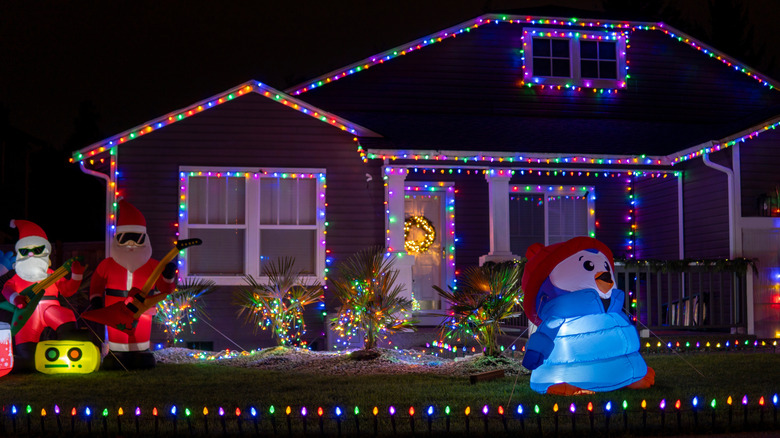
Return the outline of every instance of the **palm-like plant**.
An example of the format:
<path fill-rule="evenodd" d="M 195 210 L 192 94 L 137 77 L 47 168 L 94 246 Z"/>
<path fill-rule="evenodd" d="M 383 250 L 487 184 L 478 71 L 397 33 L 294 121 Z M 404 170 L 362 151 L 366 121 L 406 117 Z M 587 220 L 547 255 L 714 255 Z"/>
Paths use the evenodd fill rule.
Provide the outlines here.
<path fill-rule="evenodd" d="M 472 337 L 483 347 L 485 355 L 493 357 L 501 355 L 497 336 L 502 333 L 500 322 L 505 319 L 519 316 L 523 312 L 515 311 L 515 307 L 522 302 L 523 294 L 520 284 L 525 260 L 497 264 L 488 263 L 480 267 L 474 266 L 466 268 L 458 280 L 458 288 L 448 292 L 437 286 L 433 286 L 438 293 L 453 304 L 448 317 L 442 325 L 442 335 L 448 337 L 458 333 Z"/>
<path fill-rule="evenodd" d="M 177 342 L 182 341 L 179 337 L 186 328 L 192 333 L 192 326 L 201 317 L 208 319 L 208 316 L 204 309 L 204 303 L 201 297 L 213 292 L 215 283 L 210 280 L 195 279 L 197 280 L 189 280 L 178 286 L 174 292 L 157 304 L 157 312 L 155 316 L 155 320 L 165 326 L 164 330 L 168 338 L 169 346 L 175 346 Z"/>
<path fill-rule="evenodd" d="M 393 269 L 395 258 L 385 256 L 384 248 L 376 246 L 362 250 L 347 259 L 337 267 L 335 276 L 332 280 L 334 296 L 340 300 L 341 304 L 337 317 L 331 320 L 331 325 L 342 337 L 349 338 L 357 335 L 361 330 L 364 334 L 364 351 L 375 348 L 380 335 L 412 330 L 414 321 L 408 319 L 407 311 L 411 309 L 412 301 L 399 295 L 403 292 L 403 285 L 395 284 L 399 272 Z"/>
<path fill-rule="evenodd" d="M 294 269 L 294 258 L 288 257 L 281 257 L 264 266 L 262 274 L 268 279 L 265 283 L 259 283 L 253 276 L 247 276 L 245 280 L 249 286 L 237 291 L 235 303 L 240 306 L 239 315 L 245 315 L 245 321 L 265 330 L 270 328 L 278 346 L 303 346 L 307 344 L 300 338 L 305 332 L 303 312 L 305 306 L 322 300 L 323 288 L 319 280 L 307 281 L 303 272 Z"/>

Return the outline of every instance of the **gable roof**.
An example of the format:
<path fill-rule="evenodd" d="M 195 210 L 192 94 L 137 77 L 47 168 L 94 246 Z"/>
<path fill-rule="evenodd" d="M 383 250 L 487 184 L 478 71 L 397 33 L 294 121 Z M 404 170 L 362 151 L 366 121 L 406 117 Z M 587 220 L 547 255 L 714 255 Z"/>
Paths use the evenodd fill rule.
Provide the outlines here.
<path fill-rule="evenodd" d="M 251 80 L 218 94 L 144 123 L 124 131 L 101 141 L 85 147 L 73 153 L 70 162 L 80 161 L 106 151 L 157 130 L 218 106 L 222 104 L 252 93 L 258 94 L 344 131 L 360 137 L 375 137 L 379 135 L 370 130 L 334 114 L 330 113 L 260 82 Z"/>
<path fill-rule="evenodd" d="M 522 161 L 555 160 L 559 162 L 611 162 L 620 164 L 671 165 L 714 141 L 727 148 L 732 136 L 746 129 L 762 131 L 780 112 L 780 94 L 776 93 L 777 82 L 705 44 L 663 23 L 547 17 L 503 14 L 487 14 L 383 52 L 288 89 L 289 93 L 371 128 L 382 137 L 360 139 L 368 158 L 461 159 Z M 519 35 L 524 27 L 623 32 L 630 35 L 630 75 L 626 89 L 581 90 L 577 87 L 542 87 L 522 83 L 522 43 Z"/>

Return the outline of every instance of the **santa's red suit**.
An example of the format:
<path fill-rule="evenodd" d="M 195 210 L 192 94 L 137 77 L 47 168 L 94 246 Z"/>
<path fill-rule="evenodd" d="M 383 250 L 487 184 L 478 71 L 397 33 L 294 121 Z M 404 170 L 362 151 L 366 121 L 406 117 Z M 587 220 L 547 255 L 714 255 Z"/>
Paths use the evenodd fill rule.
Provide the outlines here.
<path fill-rule="evenodd" d="M 68 323 L 76 323 L 74 312 L 60 305 L 59 300 L 59 293 L 68 298 L 77 292 L 81 282 L 81 275 L 72 274 L 71 279 L 62 279 L 46 289 L 43 297 L 27 322 L 18 332 L 15 337 L 15 344 L 20 344 L 28 342 L 39 342 L 41 335 L 45 328 L 50 327 L 56 331 L 62 325 Z M 17 274 L 7 281 L 2 290 L 2 294 L 8 301 L 13 303 L 17 294 L 26 288 L 37 283 L 24 280 Z M 54 270 L 48 269 L 46 274 L 52 274 Z"/>
<path fill-rule="evenodd" d="M 133 296 L 127 297 L 132 288 L 142 289 L 159 262 L 151 258 L 152 250 L 146 231 L 146 221 L 141 212 L 123 198 L 118 201 L 118 212 L 116 232 L 111 242 L 111 257 L 100 262 L 92 276 L 90 287 L 90 301 L 93 308 L 106 307 L 119 302 L 131 303 Z M 119 330 L 107 325 L 107 347 L 112 353 L 105 359 L 118 361 L 122 367 L 141 368 L 154 366 L 154 357 L 149 353 L 152 317 L 157 309 L 153 307 L 141 316 L 134 327 L 128 331 Z M 155 286 L 159 293 L 169 294 L 175 290 L 175 265 L 170 264 L 156 281 Z M 153 291 L 149 291 L 150 296 L 156 295 Z"/>
<path fill-rule="evenodd" d="M 141 289 L 158 263 L 155 259 L 150 259 L 139 268 L 132 272 L 123 267 L 112 258 L 107 258 L 100 263 L 92 276 L 90 287 L 90 299 L 105 297 L 105 303 L 106 307 L 118 302 L 128 302 L 132 301 L 128 296 L 128 291 L 134 287 Z M 152 308 L 141 316 L 135 328 L 130 332 L 121 331 L 109 326 L 107 328 L 109 350 L 117 352 L 145 351 L 149 349 L 152 320 L 156 308 Z M 161 276 L 154 285 L 162 293 L 174 292 L 175 284 Z"/>
<path fill-rule="evenodd" d="M 77 292 L 83 276 L 84 268 L 80 263 L 74 262 L 71 267 L 71 279 L 62 278 L 45 290 L 44 295 L 25 324 L 14 337 L 15 351 L 18 358 L 15 362 L 14 368 L 20 370 L 34 370 L 34 355 L 37 344 L 46 328 L 52 328 L 58 340 L 87 340 L 86 333 L 78 329 L 74 312 L 60 305 L 59 298 L 61 293 L 64 297 L 69 297 Z M 14 266 L 16 273 L 2 287 L 2 294 L 6 300 L 21 309 L 27 307 L 29 299 L 19 293 L 23 290 L 43 280 L 55 271 L 49 270 L 51 246 L 44 231 L 35 223 L 23 220 L 13 220 L 10 227 L 18 228 L 20 237 L 15 246 L 15 250 L 17 254 Z"/>

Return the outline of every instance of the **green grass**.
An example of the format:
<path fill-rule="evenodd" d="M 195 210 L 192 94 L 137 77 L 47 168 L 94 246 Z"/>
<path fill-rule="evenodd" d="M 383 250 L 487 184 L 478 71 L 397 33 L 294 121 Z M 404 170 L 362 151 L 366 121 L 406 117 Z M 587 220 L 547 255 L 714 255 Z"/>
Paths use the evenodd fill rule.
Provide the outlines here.
<path fill-rule="evenodd" d="M 512 376 L 471 385 L 467 378 L 424 375 L 333 376 L 290 374 L 224 366 L 214 363 L 171 365 L 162 364 L 151 370 L 124 372 L 102 371 L 88 375 L 9 375 L 0 379 L 0 403 L 8 413 L 9 406 L 14 405 L 23 412 L 27 405 L 32 406 L 33 432 L 38 426 L 41 408 L 49 413 L 49 428 L 55 427 L 51 416 L 55 403 L 67 414 L 73 406 L 81 413 L 88 406 L 98 416 L 106 407 L 110 413 L 110 427 L 116 427 L 116 412 L 121 406 L 126 413 L 126 427 L 130 427 L 133 408 L 141 406 L 146 427 L 151 427 L 147 417 L 154 406 L 160 410 L 164 428 L 170 432 L 172 425 L 168 414 L 173 404 L 179 408 L 180 433 L 185 430 L 183 410 L 190 408 L 196 427 L 202 428 L 202 408 L 207 406 L 213 419 L 212 432 L 217 428 L 216 413 L 220 406 L 227 410 L 228 431 L 236 432 L 235 407 L 242 409 L 246 428 L 250 427 L 247 409 L 254 405 L 262 415 L 261 430 L 270 431 L 271 425 L 267 412 L 271 405 L 275 406 L 277 427 L 286 435 L 285 407 L 292 406 L 293 432 L 302 433 L 301 406 L 307 406 L 309 433 L 319 433 L 316 415 L 317 406 L 325 408 L 325 427 L 335 432 L 334 408 L 338 406 L 345 412 L 342 426 L 345 435 L 356 433 L 353 409 L 359 406 L 362 432 L 372 431 L 372 407 L 379 407 L 380 430 L 390 431 L 388 408 L 392 404 L 396 409 L 398 434 L 411 432 L 408 412 L 410 405 L 416 409 L 416 432 L 427 432 L 426 408 L 432 404 L 435 408 L 434 430 L 444 430 L 443 408 L 451 407 L 452 431 L 465 432 L 464 409 L 471 407 L 471 432 L 484 432 L 482 406 L 490 406 L 490 428 L 497 432 L 504 429 L 496 413 L 499 404 L 506 408 L 510 431 L 518 431 L 520 424 L 513 414 L 519 402 L 526 411 L 525 428 L 530 432 L 537 433 L 533 406 L 539 404 L 545 432 L 554 428 L 553 404 L 559 404 L 560 435 L 571 432 L 570 403 L 577 405 L 577 431 L 590 431 L 586 403 L 593 402 L 597 431 L 605 425 L 604 405 L 611 400 L 613 409 L 611 432 L 622 431 L 622 401 L 628 401 L 633 434 L 641 421 L 640 403 L 647 400 L 650 432 L 676 432 L 677 424 L 674 402 L 681 399 L 683 431 L 692 429 L 691 399 L 698 395 L 700 406 L 699 431 L 712 431 L 710 401 L 717 398 L 715 430 L 725 427 L 728 421 L 727 396 L 733 396 L 734 429 L 742 429 L 742 396 L 748 395 L 751 430 L 759 427 L 758 397 L 764 396 L 766 401 L 764 428 L 772 423 L 772 395 L 780 391 L 780 355 L 769 352 L 722 352 L 718 353 L 659 354 L 645 356 L 648 364 L 656 370 L 656 385 L 646 391 L 623 390 L 577 397 L 543 396 L 529 389 L 529 376 Z M 665 427 L 661 430 L 659 402 L 666 399 Z M 96 417 L 95 430 L 100 428 Z"/>

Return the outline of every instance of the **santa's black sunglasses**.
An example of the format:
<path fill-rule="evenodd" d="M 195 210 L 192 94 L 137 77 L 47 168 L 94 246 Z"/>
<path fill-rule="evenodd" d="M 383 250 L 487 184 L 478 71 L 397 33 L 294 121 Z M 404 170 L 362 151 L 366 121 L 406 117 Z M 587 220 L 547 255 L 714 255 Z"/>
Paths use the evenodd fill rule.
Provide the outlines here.
<path fill-rule="evenodd" d="M 116 235 L 116 239 L 119 244 L 125 244 L 129 242 L 134 242 L 139 245 L 143 244 L 145 240 L 146 235 L 145 233 L 127 232 L 119 233 Z"/>
<path fill-rule="evenodd" d="M 35 247 L 31 248 L 19 248 L 18 252 L 21 256 L 25 257 L 29 254 L 31 253 L 35 255 L 40 255 L 44 252 L 46 248 L 45 245 Z"/>

